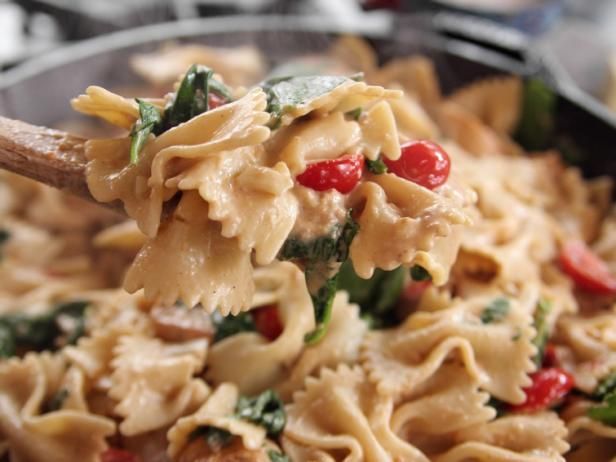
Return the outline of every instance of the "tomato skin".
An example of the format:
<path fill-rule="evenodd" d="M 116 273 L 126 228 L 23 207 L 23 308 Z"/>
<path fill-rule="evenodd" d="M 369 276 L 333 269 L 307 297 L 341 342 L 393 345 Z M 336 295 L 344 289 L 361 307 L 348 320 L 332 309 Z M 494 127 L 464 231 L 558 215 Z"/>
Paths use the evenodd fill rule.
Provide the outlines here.
<path fill-rule="evenodd" d="M 447 153 L 438 144 L 425 140 L 407 142 L 401 146 L 401 156 L 398 160 L 383 159 L 389 170 L 398 176 L 432 190 L 445 183 L 449 177 L 451 162 Z"/>
<path fill-rule="evenodd" d="M 605 262 L 594 254 L 582 240 L 570 240 L 565 243 L 560 251 L 559 262 L 561 267 L 566 274 L 570 276 L 578 288 L 593 293 L 603 295 L 612 295 L 616 294 L 616 279 L 610 272 Z"/>
<path fill-rule="evenodd" d="M 558 366 L 558 359 L 556 354 L 556 350 L 554 344 L 548 343 L 545 347 L 543 356 L 542 367 L 546 368 Z"/>
<path fill-rule="evenodd" d="M 565 397 L 574 386 L 574 378 L 568 373 L 561 368 L 553 367 L 541 369 L 531 375 L 532 383 L 529 387 L 523 389 L 526 395 L 526 401 L 519 405 L 511 406 L 511 410 L 515 412 L 534 412 L 552 407 Z"/>
<path fill-rule="evenodd" d="M 251 311 L 253 320 L 258 332 L 269 340 L 272 341 L 276 340 L 282 332 L 284 327 L 280 319 L 277 305 L 266 305 L 268 306 L 261 307 Z"/>
<path fill-rule="evenodd" d="M 432 284 L 432 280 L 426 280 L 424 281 L 410 281 L 405 287 L 403 291 L 403 297 L 407 300 L 418 300 L 423 294 L 426 289 Z"/>
<path fill-rule="evenodd" d="M 364 156 L 360 154 L 348 155 L 335 159 L 316 162 L 308 165 L 305 171 L 296 177 L 297 181 L 302 185 L 317 191 L 322 191 L 334 189 L 341 193 L 346 194 L 352 191 L 361 178 L 364 164 Z"/>
<path fill-rule="evenodd" d="M 140 457 L 129 451 L 121 449 L 115 448 L 109 448 L 103 452 L 100 457 L 100 462 L 141 462 Z"/>
<path fill-rule="evenodd" d="M 209 91 L 208 96 L 208 109 L 211 110 L 223 105 L 227 103 L 227 101 L 223 98 Z"/>

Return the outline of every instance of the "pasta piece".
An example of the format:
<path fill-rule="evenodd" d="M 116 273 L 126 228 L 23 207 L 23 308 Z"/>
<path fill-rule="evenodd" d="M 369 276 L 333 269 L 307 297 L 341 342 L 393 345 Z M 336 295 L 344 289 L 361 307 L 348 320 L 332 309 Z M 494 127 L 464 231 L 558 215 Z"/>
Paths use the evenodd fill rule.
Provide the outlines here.
<path fill-rule="evenodd" d="M 133 251 L 137 251 L 146 243 L 146 236 L 139 230 L 135 221 L 128 220 L 121 223 L 105 229 L 96 235 L 93 241 L 94 245 L 98 247 Z"/>
<path fill-rule="evenodd" d="M 332 319 L 326 337 L 315 345 L 306 346 L 291 368 L 288 376 L 277 388 L 282 398 L 286 399 L 291 397 L 292 393 L 302 388 L 306 377 L 314 375 L 323 367 L 335 368 L 339 364 L 354 364 L 358 358 L 360 344 L 367 329 L 367 325 L 359 316 L 359 310 L 357 306 L 349 303 L 347 294 L 343 292 L 338 292 L 334 300 Z"/>
<path fill-rule="evenodd" d="M 287 410 L 288 420 L 282 444 L 286 452 L 292 454 L 310 454 L 309 458 L 297 460 L 343 460 L 347 462 L 404 460 L 422 462 L 428 462 L 427 458 L 417 449 L 397 437 L 390 427 L 390 421 L 393 409 L 393 399 L 376 393 L 373 386 L 367 381 L 362 369 L 349 367 L 342 365 L 335 371 L 323 369 L 319 378 L 307 378 L 305 391 L 297 392 Z"/>
<path fill-rule="evenodd" d="M 515 415 L 503 417 L 487 423 L 479 424 L 457 432 L 454 437 L 456 445 L 444 454 L 433 458 L 437 462 L 450 462 L 470 460 L 498 462 L 508 462 L 514 460 L 523 462 L 564 461 L 561 455 L 570 448 L 565 439 L 567 431 L 562 421 L 553 413 L 545 412 L 533 415 Z"/>
<path fill-rule="evenodd" d="M 126 275 L 124 286 L 131 293 L 143 288 L 146 298 L 158 300 L 162 305 L 170 305 L 180 298 L 188 306 L 193 306 L 199 302 L 208 313 L 218 308 L 223 315 L 230 313 L 235 314 L 250 307 L 253 289 L 250 253 L 240 250 L 237 239 L 228 239 L 221 236 L 220 225 L 207 219 L 207 206 L 195 191 L 184 194 L 171 218 L 153 239 L 149 239 L 139 253 Z M 164 273 L 159 270 L 165 268 Z"/>
<path fill-rule="evenodd" d="M 83 399 L 83 378 L 76 369 L 70 369 L 66 376 L 65 383 L 61 381 L 64 365 L 61 358 L 48 355 L 28 354 L 23 360 L 13 359 L 0 364 L 0 438 L 7 446 L 10 460 L 20 462 L 51 460 L 62 462 L 72 462 L 76 458 L 83 461 L 98 462 L 100 453 L 107 447 L 105 437 L 112 435 L 116 428 L 112 420 L 89 413 Z M 63 389 L 67 395 L 58 409 L 45 412 L 45 407 L 52 397 Z"/>
<path fill-rule="evenodd" d="M 375 160 L 381 154 L 386 157 L 393 160 L 397 160 L 401 154 L 395 118 L 391 108 L 387 101 L 380 101 L 365 112 L 360 119 L 360 124 L 362 132 L 363 146 L 363 153 L 368 159 Z"/>
<path fill-rule="evenodd" d="M 408 95 L 404 95 L 401 99 L 390 100 L 389 104 L 393 112 L 399 133 L 411 139 L 434 139 L 438 137 L 439 133 L 439 129 L 435 123 L 420 104 L 418 100 Z"/>
<path fill-rule="evenodd" d="M 448 98 L 450 100 L 474 114 L 495 131 L 501 133 L 512 134 L 518 122 L 520 115 L 520 102 L 522 98 L 522 83 L 519 77 L 501 77 L 503 78 L 484 79 L 462 88 L 458 90 Z"/>
<path fill-rule="evenodd" d="M 212 427 L 228 431 L 232 435 L 240 437 L 245 448 L 253 450 L 261 448 L 265 442 L 266 433 L 264 428 L 237 418 L 233 416 L 239 396 L 238 388 L 230 383 L 223 383 L 217 387 L 202 406 L 193 414 L 179 419 L 176 424 L 171 427 L 167 434 L 169 445 L 167 452 L 172 461 L 177 461 L 189 441 L 193 432 L 201 427 Z"/>
<path fill-rule="evenodd" d="M 113 125 L 129 130 L 139 117 L 139 111 L 137 102 L 117 95 L 103 88 L 96 86 L 91 86 L 86 89 L 86 94 L 73 99 L 71 102 L 73 109 L 84 114 L 96 116 L 101 118 Z"/>
<path fill-rule="evenodd" d="M 452 190 L 445 188 L 439 193 L 433 192 L 416 184 L 402 179 L 392 174 L 370 176 L 370 182 L 363 182 L 351 195 L 351 208 L 361 210 L 358 220 L 359 230 L 350 247 L 350 256 L 356 273 L 363 278 L 371 277 L 375 268 L 391 270 L 400 265 L 409 266 L 417 264 L 423 267 L 430 273 L 435 284 L 440 285 L 446 282 L 450 266 L 453 264 L 459 243 L 456 225 L 468 224 L 469 220 L 461 208 L 465 201 Z M 381 236 L 388 236 L 388 240 L 383 240 Z"/>
<path fill-rule="evenodd" d="M 164 344 L 158 340 L 134 336 L 126 336 L 121 338 L 114 350 L 114 359 L 110 362 L 113 370 L 109 395 L 118 402 L 115 412 L 124 418 L 119 427 L 121 433 L 129 436 L 161 428 L 171 424 L 180 417 L 193 411 L 202 403 L 209 393 L 209 388 L 202 380 L 192 377 L 203 369 L 208 340 L 199 339 L 177 344 Z"/>
<path fill-rule="evenodd" d="M 397 396 L 420 385 L 436 373 L 446 360 L 454 357 L 463 363 L 467 374 L 474 379 L 480 381 L 480 388 L 501 400 L 516 404 L 524 401 L 525 396 L 521 388 L 531 384 L 526 374 L 536 369 L 531 360 L 536 351 L 531 342 L 535 332 L 531 325 L 531 316 L 514 301 L 510 301 L 510 307 L 506 316 L 501 323 L 483 324 L 479 319 L 481 312 L 494 298 L 479 296 L 468 300 L 454 302 L 450 308 L 432 313 L 418 312 L 408 317 L 404 323 L 396 329 L 370 332 L 366 335 L 361 354 L 362 363 L 377 386 L 378 392 L 384 395 L 393 394 Z"/>
<path fill-rule="evenodd" d="M 255 278 L 257 285 L 257 294 L 254 300 L 276 305 L 284 328 L 281 334 L 275 340 L 270 342 L 259 334 L 250 332 L 236 334 L 214 344 L 208 355 L 206 376 L 208 380 L 216 384 L 227 382 L 235 383 L 243 394 L 253 395 L 273 386 L 285 377 L 286 370 L 300 353 L 304 345 L 304 335 L 314 328 L 312 303 L 305 284 L 303 274 L 294 264 L 277 262 L 273 267 L 260 269 L 255 272 Z M 241 369 L 236 366 L 242 364 Z"/>

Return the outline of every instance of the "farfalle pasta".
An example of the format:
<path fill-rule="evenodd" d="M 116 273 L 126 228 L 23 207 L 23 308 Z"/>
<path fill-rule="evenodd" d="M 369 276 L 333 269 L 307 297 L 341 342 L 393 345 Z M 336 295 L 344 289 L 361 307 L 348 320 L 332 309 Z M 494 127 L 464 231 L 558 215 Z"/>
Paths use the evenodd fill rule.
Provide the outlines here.
<path fill-rule="evenodd" d="M 134 70 L 148 82 L 147 98 L 130 99 L 98 86 L 72 100 L 74 109 L 114 126 L 86 144 L 88 185 L 99 202 L 121 202 L 128 218 L 10 174 L 0 172 L 0 459 L 9 461 L 202 462 L 232 461 L 275 462 L 332 462 L 607 461 L 616 457 L 616 250 L 610 178 L 586 179 L 548 143 L 536 147 L 537 114 L 552 118 L 554 95 L 542 82 L 511 77 L 490 77 L 448 94 L 441 89 L 433 62 L 422 56 L 399 57 L 381 65 L 369 44 L 355 37 L 343 37 L 322 53 L 287 61 L 268 76 L 264 57 L 253 47 L 226 49 L 174 44 L 130 60 Z"/>

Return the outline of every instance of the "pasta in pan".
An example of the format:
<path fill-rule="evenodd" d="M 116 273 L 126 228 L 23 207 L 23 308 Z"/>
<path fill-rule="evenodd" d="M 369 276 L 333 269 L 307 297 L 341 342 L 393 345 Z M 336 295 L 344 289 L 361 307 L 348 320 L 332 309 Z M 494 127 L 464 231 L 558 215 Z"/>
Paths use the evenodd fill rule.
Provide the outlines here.
<path fill-rule="evenodd" d="M 112 124 L 124 135 L 87 141 L 87 181 L 93 196 L 101 202 L 121 201 L 130 220 L 4 172 L 0 180 L 0 458 L 21 462 L 78 460 L 111 462 L 324 461 L 488 462 L 609 461 L 616 457 L 616 260 L 610 179 L 583 179 L 579 170 L 566 164 L 556 150 L 532 148 L 533 116 L 549 117 L 549 89 L 536 81 L 496 76 L 444 96 L 431 61 L 417 56 L 396 59 L 380 67 L 370 47 L 359 39 L 343 37 L 322 57 L 304 57 L 267 77 L 263 58 L 254 48 L 221 49 L 179 44 L 133 59 L 134 69 L 159 91 L 172 91 L 159 98 L 132 100 L 95 86 L 73 100 L 74 109 Z"/>

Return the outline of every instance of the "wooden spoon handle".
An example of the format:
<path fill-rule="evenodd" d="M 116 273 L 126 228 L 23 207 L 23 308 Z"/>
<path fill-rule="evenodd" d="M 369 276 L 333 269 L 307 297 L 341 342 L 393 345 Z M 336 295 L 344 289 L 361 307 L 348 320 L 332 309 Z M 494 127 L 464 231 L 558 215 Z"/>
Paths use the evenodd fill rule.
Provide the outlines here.
<path fill-rule="evenodd" d="M 0 167 L 30 178 L 89 200 L 94 201 L 88 189 L 85 176 L 86 160 L 84 152 L 85 139 L 60 131 L 32 125 L 19 121 L 0 117 Z"/>

